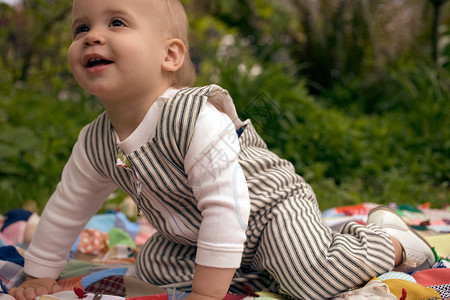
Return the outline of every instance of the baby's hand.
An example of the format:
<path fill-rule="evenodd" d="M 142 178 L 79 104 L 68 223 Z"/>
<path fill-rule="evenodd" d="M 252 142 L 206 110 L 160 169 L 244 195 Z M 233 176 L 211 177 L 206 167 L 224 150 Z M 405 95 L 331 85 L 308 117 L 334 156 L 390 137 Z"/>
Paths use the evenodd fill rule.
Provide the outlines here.
<path fill-rule="evenodd" d="M 57 282 L 53 279 L 47 278 L 38 279 L 29 277 L 26 281 L 19 286 L 15 288 L 11 288 L 8 292 L 11 296 L 18 300 L 32 300 L 38 296 L 49 294 L 58 293 L 61 289 Z"/>

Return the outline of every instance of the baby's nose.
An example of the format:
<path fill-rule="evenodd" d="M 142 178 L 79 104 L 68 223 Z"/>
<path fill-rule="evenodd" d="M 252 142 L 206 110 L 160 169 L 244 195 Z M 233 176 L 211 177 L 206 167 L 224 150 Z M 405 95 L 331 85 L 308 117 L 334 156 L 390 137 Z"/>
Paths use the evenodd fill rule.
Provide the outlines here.
<path fill-rule="evenodd" d="M 84 45 L 87 47 L 89 46 L 98 45 L 103 45 L 105 41 L 104 40 L 104 39 L 100 34 L 93 31 L 90 31 L 85 37 Z"/>

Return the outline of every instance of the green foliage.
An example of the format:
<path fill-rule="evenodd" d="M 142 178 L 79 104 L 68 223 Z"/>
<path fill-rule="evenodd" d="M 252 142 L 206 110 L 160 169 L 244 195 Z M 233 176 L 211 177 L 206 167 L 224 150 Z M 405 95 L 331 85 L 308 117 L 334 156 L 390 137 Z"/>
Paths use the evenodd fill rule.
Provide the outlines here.
<path fill-rule="evenodd" d="M 393 202 L 417 204 L 427 201 L 438 207 L 449 201 L 450 145 L 449 102 L 450 90 L 450 13 L 448 0 L 441 8 L 440 29 L 437 42 L 437 66 L 432 61 L 432 7 L 428 1 L 380 1 L 341 1 L 319 0 L 314 2 L 303 0 L 272 1 L 264 0 L 181 0 L 187 9 L 191 25 L 191 53 L 199 75 L 197 85 L 217 83 L 229 90 L 242 117 L 251 119 L 272 150 L 293 162 L 296 170 L 312 184 L 322 208 L 368 201 L 383 203 Z M 36 200 L 41 210 L 54 188 L 80 129 L 98 114 L 100 107 L 76 87 L 67 63 L 66 53 L 70 40 L 70 1 L 25 0 L 23 8 L 15 9 L 0 3 L 0 191 L 3 210 L 20 206 L 28 199 Z M 119 192 L 116 197 L 119 201 L 125 196 Z"/>
<path fill-rule="evenodd" d="M 450 70 L 450 25 L 441 25 L 439 29 L 439 36 L 437 48 L 437 55 L 438 53 L 437 62 L 438 66 L 448 69 L 446 70 Z"/>
<path fill-rule="evenodd" d="M 353 110 L 347 111 L 337 106 L 328 106 L 323 103 L 333 103 L 333 98 L 319 102 L 309 94 L 304 81 L 291 77 L 282 66 L 263 66 L 263 73 L 255 78 L 247 72 L 240 72 L 238 66 L 221 65 L 220 84 L 227 88 L 235 100 L 238 111 L 245 118 L 251 118 L 271 150 L 294 163 L 297 172 L 313 185 L 322 208 L 368 201 L 382 203 L 392 202 L 417 204 L 428 201 L 440 207 L 449 200 L 450 142 L 450 114 L 449 73 L 440 74 L 424 66 L 417 66 L 411 69 L 406 65 L 395 71 L 388 71 L 390 86 L 383 85 L 382 90 L 397 92 L 383 96 L 403 101 L 389 111 L 369 115 L 364 112 L 365 106 L 353 105 Z M 271 111 L 256 110 L 251 107 L 262 103 Z"/>
<path fill-rule="evenodd" d="M 99 110 L 92 102 L 84 99 L 76 101 L 71 100 L 63 101 L 59 100 L 57 96 L 52 94 L 48 95 L 25 88 L 11 88 L 1 84 L 0 89 L 0 191 L 2 202 L 6 205 L 1 209 L 20 207 L 28 199 L 36 200 L 41 210 L 58 183 L 63 168 L 67 160 L 81 127 L 91 121 Z"/>
<path fill-rule="evenodd" d="M 29 85 L 33 84 L 37 88 L 51 90 L 66 88 L 67 80 L 72 78 L 67 64 L 66 51 L 71 39 L 70 31 L 71 1 L 59 1 L 25 0 L 20 8 L 13 8 L 0 2 L 0 70 L 0 80 L 13 84 L 18 81 L 25 82 Z M 70 88 L 74 85 L 69 83 Z"/>

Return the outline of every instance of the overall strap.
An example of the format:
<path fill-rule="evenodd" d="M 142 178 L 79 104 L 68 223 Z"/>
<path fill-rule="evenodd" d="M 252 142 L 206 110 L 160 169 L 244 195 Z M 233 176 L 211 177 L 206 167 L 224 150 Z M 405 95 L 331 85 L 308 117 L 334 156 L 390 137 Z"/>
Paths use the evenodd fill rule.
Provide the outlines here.
<path fill-rule="evenodd" d="M 85 146 L 86 154 L 91 164 L 98 173 L 112 180 L 117 186 L 130 195 L 133 195 L 132 181 L 129 175 L 125 169 L 116 167 L 117 155 L 117 148 L 116 139 L 113 132 L 112 125 L 105 111 L 103 113 L 98 116 L 88 127 L 85 138 Z"/>
<path fill-rule="evenodd" d="M 203 86 L 205 87 L 186 88 L 178 92 L 176 96 L 169 99 L 164 106 L 157 127 L 155 137 L 162 152 L 166 154 L 168 159 L 174 163 L 179 169 L 184 170 L 184 160 L 190 144 L 194 131 L 195 125 L 202 107 L 206 101 L 213 86 Z"/>

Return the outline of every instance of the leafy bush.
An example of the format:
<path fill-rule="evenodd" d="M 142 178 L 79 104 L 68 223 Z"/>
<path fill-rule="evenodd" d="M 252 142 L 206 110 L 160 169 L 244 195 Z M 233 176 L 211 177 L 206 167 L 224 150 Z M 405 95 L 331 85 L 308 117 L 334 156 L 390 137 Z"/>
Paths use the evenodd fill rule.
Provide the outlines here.
<path fill-rule="evenodd" d="M 5 86 L 0 86 L 0 166 L 0 191 L 2 202 L 2 210 L 22 206 L 25 200 L 32 199 L 38 203 L 38 208 L 42 209 L 58 182 L 63 168 L 79 132 L 84 125 L 94 118 L 99 109 L 92 102 L 85 99 L 77 101 L 70 100 L 64 101 L 59 100 L 57 95 L 47 95 L 24 88 L 12 88 Z"/>
<path fill-rule="evenodd" d="M 217 78 L 217 83 L 227 89 L 234 99 L 239 113 L 243 119 L 250 118 L 270 148 L 282 157 L 292 161 L 296 169 L 313 187 L 317 195 L 321 208 L 365 202 L 387 203 L 391 202 L 417 204 L 430 201 L 434 206 L 440 207 L 449 202 L 450 139 L 449 74 L 444 72 L 439 73 L 422 65 L 404 63 L 401 68 L 384 72 L 389 79 L 372 82 L 373 86 L 365 90 L 367 85 L 358 90 L 358 83 L 365 82 L 357 78 L 332 89 L 322 97 L 312 96 L 308 91 L 307 82 L 292 75 L 284 67 L 276 65 L 238 65 L 229 62 L 217 63 L 218 68 L 199 77 L 199 84 L 208 83 L 210 75 Z M 41 210 L 54 189 L 80 129 L 95 117 L 101 109 L 97 103 L 79 93 L 54 95 L 41 93 L 25 88 L 11 88 L 0 86 L 0 190 L 4 210 L 20 206 L 28 199 L 36 200 Z M 368 113 L 365 101 L 359 103 L 350 96 L 358 94 L 359 100 L 365 100 L 374 89 L 380 91 L 380 101 L 372 103 L 372 109 Z M 389 98 L 395 103 L 385 106 Z M 251 72 L 256 68 L 263 72 Z"/>
<path fill-rule="evenodd" d="M 400 102 L 388 110 L 376 103 L 373 107 L 377 109 L 368 114 L 365 105 L 349 104 L 354 108 L 347 110 L 348 106 L 330 105 L 334 99 L 319 100 L 307 93 L 306 82 L 290 75 L 282 66 L 264 66 L 262 74 L 256 77 L 238 70 L 249 70 L 252 66 L 245 68 L 222 65 L 219 83 L 228 89 L 234 99 L 241 116 L 252 118 L 257 128 L 271 149 L 281 156 L 293 162 L 297 172 L 313 185 L 322 208 L 368 201 L 383 203 L 392 202 L 418 204 L 429 201 L 438 207 L 449 201 L 450 195 L 448 186 L 450 165 L 449 145 L 450 137 L 450 112 L 448 84 L 450 76 L 443 73 L 438 77 L 436 72 L 423 66 L 410 69 L 406 66 L 402 69 L 388 72 L 391 79 L 371 88 L 390 93 L 382 95 L 383 102 L 390 98 Z M 371 96 L 359 91 L 361 99 Z M 262 104 L 265 110 L 251 108 Z M 344 104 L 352 102 L 353 98 L 347 98 Z M 330 93 L 326 95 L 331 98 L 334 94 Z"/>

